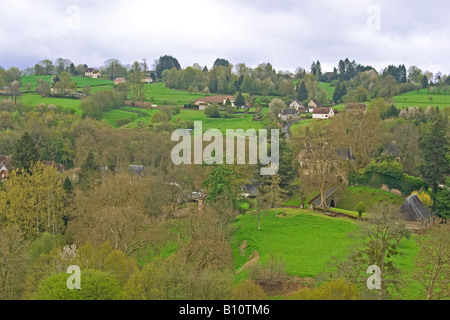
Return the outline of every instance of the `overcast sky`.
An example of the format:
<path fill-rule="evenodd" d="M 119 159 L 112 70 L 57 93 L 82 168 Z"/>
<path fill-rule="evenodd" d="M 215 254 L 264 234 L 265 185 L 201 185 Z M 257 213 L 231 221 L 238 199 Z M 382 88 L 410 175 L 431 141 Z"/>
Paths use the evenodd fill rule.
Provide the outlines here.
<path fill-rule="evenodd" d="M 340 59 L 348 58 L 364 65 L 371 65 L 378 70 L 392 64 L 418 65 L 423 71 L 450 73 L 450 24 L 448 20 L 450 1 L 362 0 L 134 0 L 42 0 L 0 0 L 0 66 L 7 68 L 15 66 L 21 69 L 32 66 L 39 61 L 48 58 L 54 61 L 59 57 L 70 59 L 76 64 L 84 63 L 92 67 L 100 67 L 108 58 L 116 58 L 126 65 L 146 58 L 148 64 L 166 54 L 176 57 L 183 68 L 197 63 L 210 67 L 216 58 L 224 58 L 235 64 L 243 62 L 251 68 L 263 62 L 270 62 L 276 70 L 293 71 L 298 67 L 309 69 L 313 61 L 319 60 L 324 71 L 332 71 Z"/>

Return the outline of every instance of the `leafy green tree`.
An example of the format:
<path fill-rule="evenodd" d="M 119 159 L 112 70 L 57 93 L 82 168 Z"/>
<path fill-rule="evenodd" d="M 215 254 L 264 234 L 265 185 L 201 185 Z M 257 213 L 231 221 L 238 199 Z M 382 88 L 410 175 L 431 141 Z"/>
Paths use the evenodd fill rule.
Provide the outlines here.
<path fill-rule="evenodd" d="M 248 75 L 245 75 L 241 84 L 240 88 L 241 92 L 250 93 L 254 91 L 255 82 L 254 81 L 252 77 Z"/>
<path fill-rule="evenodd" d="M 356 206 L 355 209 L 358 213 L 359 218 L 362 218 L 362 215 L 365 211 L 366 213 L 366 208 L 364 203 L 363 202 L 359 202 Z"/>
<path fill-rule="evenodd" d="M 28 172 L 22 169 L 19 174 L 17 171 L 13 171 L 3 186 L 4 190 L 0 199 L 0 208 L 1 206 L 4 221 L 19 226 L 25 237 L 30 240 L 35 235 L 37 239 L 41 233 L 46 231 L 55 234 L 63 231 L 64 225 L 63 219 L 65 202 L 65 193 L 62 187 L 61 179 L 56 169 L 38 162 L 32 165 Z"/>
<path fill-rule="evenodd" d="M 154 123 L 160 123 L 164 122 L 165 123 L 169 121 L 169 118 L 166 113 L 162 112 L 163 111 L 159 111 L 153 115 L 151 119 L 151 122 Z"/>
<path fill-rule="evenodd" d="M 35 142 L 31 135 L 27 132 L 25 132 L 20 139 L 15 145 L 13 156 L 14 166 L 19 169 L 23 169 L 28 172 L 30 172 L 30 169 L 33 164 L 39 161 L 39 152 Z"/>
<path fill-rule="evenodd" d="M 124 72 L 125 68 L 122 65 L 119 60 L 113 58 L 104 62 L 105 68 L 105 69 L 104 73 L 110 76 L 110 80 L 114 80 L 117 77 L 121 76 Z"/>
<path fill-rule="evenodd" d="M 43 232 L 39 238 L 32 243 L 30 247 L 31 255 L 32 260 L 36 260 L 42 254 L 49 254 L 52 249 L 56 246 L 61 248 L 65 243 L 65 241 L 61 235 L 53 235 L 49 232 Z"/>
<path fill-rule="evenodd" d="M 164 70 L 169 70 L 173 68 L 175 68 L 180 71 L 181 67 L 177 59 L 169 55 L 164 55 L 159 58 L 156 63 L 156 75 L 158 79 L 162 79 L 162 74 Z"/>
<path fill-rule="evenodd" d="M 276 98 L 269 103 L 269 107 L 270 113 L 274 115 L 276 117 L 278 117 L 278 114 L 282 112 L 281 111 L 287 107 L 285 102 L 283 100 Z"/>
<path fill-rule="evenodd" d="M 37 300 L 114 300 L 119 299 L 122 293 L 122 289 L 115 277 L 106 272 L 90 269 L 92 270 L 81 270 L 81 289 L 76 289 L 70 290 L 67 286 L 67 281 L 70 275 L 66 273 L 52 275 L 44 279 L 40 282 L 38 287 L 32 296 L 32 299 Z"/>
<path fill-rule="evenodd" d="M 214 203 L 222 200 L 231 202 L 236 208 L 237 204 L 237 190 L 236 181 L 238 178 L 238 176 L 234 170 L 226 166 L 215 166 L 209 175 L 207 179 L 203 182 L 203 186 L 208 189 L 208 195 L 207 200 Z"/>
<path fill-rule="evenodd" d="M 354 95 L 355 97 L 357 102 L 364 102 L 368 100 L 368 97 L 369 93 L 367 89 L 363 86 L 362 85 L 360 86 L 354 90 Z"/>
<path fill-rule="evenodd" d="M 217 104 L 214 104 L 207 106 L 204 111 L 205 115 L 209 118 L 220 118 L 221 116 L 220 112 L 220 108 Z"/>
<path fill-rule="evenodd" d="M 229 99 L 227 99 L 224 106 L 225 112 L 229 115 L 236 113 L 235 107 L 234 109 Z"/>

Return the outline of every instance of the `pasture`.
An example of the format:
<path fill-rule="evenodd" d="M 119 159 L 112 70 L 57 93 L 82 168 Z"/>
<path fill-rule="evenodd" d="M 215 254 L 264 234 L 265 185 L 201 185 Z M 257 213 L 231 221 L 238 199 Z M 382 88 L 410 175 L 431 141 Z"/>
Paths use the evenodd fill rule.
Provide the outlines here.
<path fill-rule="evenodd" d="M 437 107 L 442 108 L 450 106 L 450 94 L 445 94 L 442 92 L 439 94 L 430 92 L 430 94 L 427 89 L 423 89 L 418 92 L 414 91 L 409 92 L 396 96 L 394 96 L 393 99 L 396 104 L 397 108 L 400 109 L 411 107 L 419 107 L 425 109 L 429 106 Z"/>
<path fill-rule="evenodd" d="M 103 86 L 109 86 L 109 89 L 113 87 L 114 83 L 113 81 L 101 79 L 95 79 L 79 76 L 73 76 L 72 81 L 77 83 L 78 88 L 88 87 L 92 87 Z M 42 79 L 50 83 L 52 79 L 53 75 L 41 75 L 37 76 L 22 76 L 21 83 L 22 81 L 22 92 L 34 92 L 36 89 L 38 79 Z M 30 90 L 27 89 L 28 82 L 30 85 Z"/>
<path fill-rule="evenodd" d="M 357 222 L 343 218 L 333 218 L 307 210 L 297 209 L 279 209 L 285 215 L 277 218 L 273 210 L 266 211 L 261 217 L 261 230 L 257 231 L 257 216 L 251 213 L 239 217 L 235 223 L 236 231 L 233 238 L 233 254 L 235 258 L 235 271 L 239 270 L 248 260 L 251 254 L 256 250 L 260 257 L 258 262 L 266 267 L 272 256 L 277 261 L 281 260 L 285 265 L 284 270 L 287 274 L 304 278 L 315 277 L 325 272 L 329 272 L 329 264 L 333 258 L 344 258 L 349 252 L 355 240 L 350 238 L 349 234 L 359 229 Z M 400 242 L 399 249 L 400 254 L 394 257 L 393 261 L 402 273 L 400 277 L 405 283 L 405 288 L 393 298 L 406 299 L 418 299 L 422 291 L 417 282 L 412 280 L 411 276 L 415 267 L 414 262 L 418 252 L 418 247 L 414 236 L 409 239 L 404 239 Z M 248 271 L 243 271 L 236 276 L 240 281 L 248 276 Z M 248 245 L 244 253 L 240 252 L 239 247 L 246 240 Z"/>
<path fill-rule="evenodd" d="M 332 84 L 331 83 L 321 82 L 319 82 L 319 89 L 324 89 L 327 93 L 327 98 L 328 100 L 332 100 L 333 99 L 333 95 L 335 90 L 335 87 L 330 85 Z"/>
<path fill-rule="evenodd" d="M 356 205 L 360 202 L 364 202 L 365 205 L 368 211 L 375 208 L 376 204 L 387 203 L 391 204 L 396 207 L 400 207 L 405 201 L 405 199 L 401 197 L 386 191 L 377 189 L 373 189 L 365 187 L 348 187 L 347 189 L 341 197 L 336 207 L 339 209 L 354 211 Z"/>
<path fill-rule="evenodd" d="M 303 277 L 315 277 L 320 273 L 326 271 L 327 264 L 333 256 L 338 257 L 344 257 L 349 251 L 352 242 L 347 236 L 348 232 L 356 231 L 357 227 L 352 221 L 338 218 L 331 218 L 308 210 L 296 209 L 280 209 L 279 213 L 287 215 L 276 218 L 273 210 L 266 211 L 261 217 L 261 230 L 257 231 L 257 216 L 250 213 L 239 217 L 235 225 L 237 230 L 234 236 L 233 247 L 237 270 L 245 264 L 249 256 L 256 250 L 260 256 L 260 263 L 265 265 L 273 254 L 276 259 L 282 258 L 285 264 L 285 270 L 288 274 Z M 248 246 L 244 255 L 239 254 L 238 246 L 247 240 Z"/>
<path fill-rule="evenodd" d="M 177 105 L 182 106 L 189 103 L 193 100 L 206 96 L 204 93 L 193 92 L 191 93 L 187 91 L 178 90 L 170 89 L 165 87 L 165 83 L 159 82 L 161 83 L 147 84 L 145 86 L 145 100 L 155 105 Z"/>
<path fill-rule="evenodd" d="M 46 97 L 42 98 L 40 95 L 32 93 L 26 93 L 21 96 L 22 101 L 24 105 L 28 105 L 35 106 L 42 103 L 48 105 L 52 104 L 66 111 L 72 111 L 81 116 L 82 112 L 80 105 L 82 100 L 76 99 L 61 98 L 51 97 Z"/>

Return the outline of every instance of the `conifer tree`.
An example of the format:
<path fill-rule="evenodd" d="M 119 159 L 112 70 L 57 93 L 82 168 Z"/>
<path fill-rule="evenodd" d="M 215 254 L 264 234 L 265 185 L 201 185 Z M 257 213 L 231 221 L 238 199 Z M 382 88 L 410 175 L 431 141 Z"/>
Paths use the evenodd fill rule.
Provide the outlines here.
<path fill-rule="evenodd" d="M 302 102 L 307 100 L 308 96 L 308 92 L 305 84 L 302 80 L 299 86 L 298 93 L 298 100 Z"/>
<path fill-rule="evenodd" d="M 14 166 L 18 169 L 23 169 L 29 173 L 32 164 L 38 162 L 40 157 L 36 144 L 31 135 L 27 132 L 25 132 L 17 143 L 16 142 L 15 149 L 13 155 Z"/>

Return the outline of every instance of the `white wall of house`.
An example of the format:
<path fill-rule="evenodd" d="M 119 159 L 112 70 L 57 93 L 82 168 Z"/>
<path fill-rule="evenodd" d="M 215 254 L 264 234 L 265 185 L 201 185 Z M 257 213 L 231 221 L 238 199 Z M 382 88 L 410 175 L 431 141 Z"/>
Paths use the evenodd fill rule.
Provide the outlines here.
<path fill-rule="evenodd" d="M 315 119 L 326 119 L 334 117 L 334 115 L 335 115 L 333 110 L 331 109 L 329 113 L 327 114 L 321 114 L 313 113 L 312 118 Z"/>

